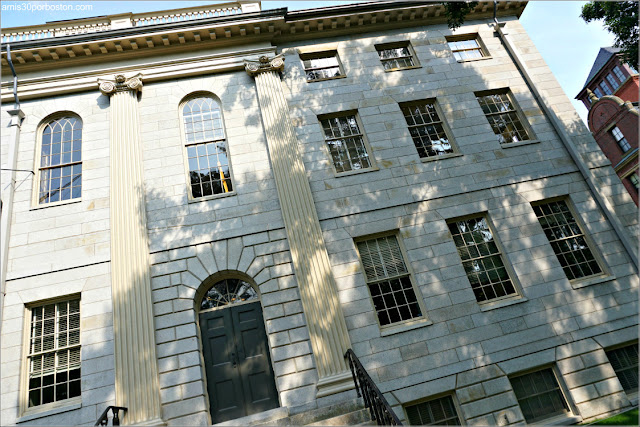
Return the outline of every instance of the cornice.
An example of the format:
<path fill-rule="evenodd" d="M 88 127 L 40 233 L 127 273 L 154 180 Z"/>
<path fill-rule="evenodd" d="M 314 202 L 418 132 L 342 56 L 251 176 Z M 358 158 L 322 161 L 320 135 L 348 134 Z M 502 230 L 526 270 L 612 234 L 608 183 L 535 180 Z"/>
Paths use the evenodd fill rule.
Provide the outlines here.
<path fill-rule="evenodd" d="M 190 76 L 202 75 L 219 72 L 244 70 L 246 59 L 256 59 L 266 55 L 271 56 L 275 55 L 275 47 L 265 47 L 240 50 L 218 54 L 212 54 L 186 59 L 178 59 L 166 60 L 140 65 L 132 65 L 101 68 L 89 71 L 64 74 L 53 77 L 43 77 L 27 79 L 21 79 L 18 88 L 18 94 L 21 100 L 25 100 L 72 93 L 95 90 L 98 79 L 110 79 L 113 75 L 140 73 L 147 84 L 164 80 Z M 11 82 L 2 82 L 1 87 L 1 102 L 10 102 L 13 98 Z"/>
<path fill-rule="evenodd" d="M 169 23 L 114 29 L 92 33 L 17 42 L 11 43 L 12 59 L 18 73 L 43 70 L 49 68 L 66 68 L 73 64 L 108 61 L 127 56 L 153 55 L 166 53 L 166 49 L 196 49 L 213 43 L 217 46 L 239 44 L 255 41 L 277 42 L 286 40 L 315 38 L 432 24 L 445 23 L 444 5 L 427 1 L 393 2 L 387 1 L 290 12 L 283 8 L 221 17 L 198 19 L 175 23 Z M 526 6 L 526 1 L 498 2 L 497 16 L 520 15 Z M 493 2 L 481 1 L 468 16 L 467 20 L 490 19 L 493 13 Z M 1 62 L 4 69 L 7 65 L 6 54 L 3 49 Z"/>

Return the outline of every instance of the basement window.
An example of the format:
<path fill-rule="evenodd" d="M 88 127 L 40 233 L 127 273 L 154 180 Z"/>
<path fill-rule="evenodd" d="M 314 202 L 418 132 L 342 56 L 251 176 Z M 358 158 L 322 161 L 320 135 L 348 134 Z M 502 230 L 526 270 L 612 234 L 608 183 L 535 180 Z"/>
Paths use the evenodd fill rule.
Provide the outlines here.
<path fill-rule="evenodd" d="M 448 395 L 440 398 L 430 400 L 416 404 L 406 406 L 405 411 L 410 425 L 461 425 L 461 423 L 452 396 Z"/>

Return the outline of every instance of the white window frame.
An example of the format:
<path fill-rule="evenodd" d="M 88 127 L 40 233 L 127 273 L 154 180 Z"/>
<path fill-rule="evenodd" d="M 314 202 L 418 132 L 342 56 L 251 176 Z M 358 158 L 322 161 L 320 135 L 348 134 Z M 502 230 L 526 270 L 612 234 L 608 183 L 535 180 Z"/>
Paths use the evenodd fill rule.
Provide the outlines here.
<path fill-rule="evenodd" d="M 411 69 L 422 68 L 419 62 L 416 54 L 409 40 L 405 41 L 401 41 L 381 44 L 377 44 L 374 46 L 381 62 L 383 66 L 384 72 L 390 72 Z M 409 56 L 388 58 L 384 59 L 380 56 L 380 52 L 386 50 L 391 50 L 406 47 L 409 52 Z M 387 68 L 384 66 L 386 62 L 389 62 L 401 58 L 409 58 L 414 65 L 401 67 Z"/>
<path fill-rule="evenodd" d="M 383 336 L 394 333 L 432 324 L 427 315 L 422 294 L 414 279 L 415 275 L 405 249 L 402 239 L 398 230 L 383 232 L 354 238 L 354 244 L 360 265 L 363 277 L 376 322 Z M 421 316 L 414 317 L 385 325 L 381 325 L 375 306 L 369 285 L 375 283 L 390 279 L 388 278 L 382 279 L 368 280 L 365 270 L 360 251 L 358 247 L 358 243 L 364 242 L 390 236 L 395 237 L 402 256 L 402 260 L 408 273 L 396 276 L 390 278 L 404 277 L 408 277 L 411 283 L 412 287 L 414 293 L 421 312 Z"/>
<path fill-rule="evenodd" d="M 214 93 L 203 91 L 197 91 L 189 94 L 183 98 L 179 105 L 179 118 L 185 176 L 187 189 L 188 203 L 194 203 L 232 196 L 236 195 L 236 181 L 233 174 L 230 146 L 225 124 L 224 113 L 221 100 Z M 191 146 L 195 146 L 208 143 L 206 142 L 199 142 L 191 143 L 187 141 L 184 120 L 184 108 L 187 103 L 195 98 L 210 98 L 217 103 L 220 110 L 224 138 L 211 140 L 210 142 L 216 142 L 223 141 L 226 147 L 230 181 L 232 185 L 232 191 L 219 193 L 205 196 L 195 197 L 192 195 L 188 150 L 187 147 Z"/>
<path fill-rule="evenodd" d="M 479 91 L 474 93 L 476 100 L 492 131 L 498 140 L 501 147 L 505 147 L 507 148 L 515 145 L 528 144 L 538 141 L 534 132 L 516 100 L 513 94 L 509 88 L 500 88 L 502 89 Z M 514 113 L 518 119 L 526 134 L 527 139 L 522 139 L 519 141 L 500 142 L 500 136 L 503 134 L 497 134 L 494 129 L 489 120 L 489 116 L 503 115 L 511 112 Z M 512 109 L 508 111 L 502 111 L 494 113 L 485 113 L 480 102 L 477 98 L 490 96 L 493 95 L 505 95 L 512 106 Z"/>
<path fill-rule="evenodd" d="M 345 78 L 347 77 L 338 52 L 337 49 L 329 49 L 327 50 L 300 53 L 299 55 L 306 81 L 309 83 Z M 306 68 L 304 62 L 307 60 L 319 59 L 324 58 L 328 58 L 330 57 L 335 57 L 337 62 L 338 67 L 340 74 L 336 76 L 314 79 L 309 79 L 307 73 L 309 71 L 320 69 L 331 68 L 329 67 L 316 67 Z"/>
<path fill-rule="evenodd" d="M 81 178 L 84 182 L 84 169 L 83 155 L 85 143 L 84 139 L 85 124 L 80 115 L 71 111 L 60 111 L 49 115 L 41 121 L 37 128 L 33 170 L 34 172 L 31 201 L 31 209 L 33 210 L 81 202 L 84 187 L 84 183 L 81 186 L 81 195 L 78 197 L 53 202 L 41 203 L 39 201 L 40 194 L 41 176 L 43 169 L 53 169 L 57 166 L 45 167 L 41 166 L 43 138 L 44 131 L 47 126 L 54 121 L 67 117 L 72 117 L 80 121 L 82 125 L 81 151 L 81 157 L 80 161 L 69 163 L 72 164 L 78 164 L 82 166 Z M 60 168 L 65 167 L 61 165 Z"/>
<path fill-rule="evenodd" d="M 323 140 L 323 148 L 331 165 L 335 177 L 339 177 L 346 176 L 378 170 L 377 163 L 372 148 L 369 143 L 357 110 L 348 110 L 348 111 L 319 115 L 317 117 Z M 361 138 L 369 160 L 369 167 L 360 169 L 352 169 L 348 171 L 337 171 L 329 146 L 328 142 L 341 138 L 327 138 L 325 134 L 322 122 L 323 120 L 332 119 L 340 117 L 349 117 L 354 116 L 360 133 L 355 135 Z M 348 136 L 353 138 L 353 135 Z"/>
<path fill-rule="evenodd" d="M 404 114 L 403 108 L 419 105 L 432 104 L 440 121 L 436 122 L 432 122 L 429 124 L 440 123 L 442 126 L 445 134 L 453 152 L 434 156 L 420 157 L 421 161 L 424 162 L 432 161 L 452 157 L 456 157 L 461 155 L 459 148 L 453 137 L 453 133 L 436 98 L 429 99 L 425 99 L 398 103 L 406 123 L 406 117 Z M 417 147 L 415 147 L 415 142 L 411 133 L 411 128 L 416 128 L 422 126 L 427 126 L 430 124 L 411 125 L 407 122 L 407 127 L 409 131 L 409 135 L 417 152 Z"/>
<path fill-rule="evenodd" d="M 458 62 L 467 62 L 481 60 L 491 59 L 492 57 L 482 39 L 478 33 L 472 33 L 468 34 L 464 34 L 444 36 L 447 42 L 447 45 L 451 52 L 452 56 Z M 468 49 L 452 49 L 451 44 L 449 44 L 453 42 L 468 41 L 470 40 L 474 40 L 478 46 L 478 48 Z M 457 59 L 455 53 L 460 52 L 469 51 L 467 50 L 479 51 L 482 55 L 481 57 L 464 59 Z"/>
<path fill-rule="evenodd" d="M 19 408 L 20 417 L 29 417 L 33 415 L 69 407 L 80 407 L 82 403 L 82 343 L 83 339 L 82 324 L 82 302 L 80 294 L 71 294 L 47 300 L 30 303 L 25 306 L 23 326 L 22 364 L 20 375 Z M 64 302 L 72 301 L 78 299 L 80 307 L 80 320 L 79 337 L 80 359 L 81 373 L 80 378 L 81 388 L 81 392 L 80 396 L 52 402 L 31 407 L 28 406 L 29 392 L 29 369 L 31 354 L 30 350 L 31 334 L 31 318 L 33 308 Z"/>
<path fill-rule="evenodd" d="M 446 219 L 447 231 L 449 224 L 461 221 L 472 219 L 484 218 L 499 252 L 498 254 L 491 254 L 485 257 L 498 255 L 500 257 L 504 267 L 516 293 L 509 294 L 499 297 L 483 301 L 478 301 L 476 297 L 468 275 L 465 270 L 465 277 L 469 284 L 469 288 L 474 295 L 475 302 L 483 309 L 487 310 L 503 306 L 504 303 L 511 303 L 517 301 L 525 301 L 521 285 L 513 268 L 510 261 L 506 255 L 506 252 L 499 238 L 494 225 L 488 213 L 487 211 Z M 460 264 L 464 269 L 464 262 L 460 256 L 458 251 L 458 247 L 455 243 L 455 241 L 451 235 Z"/>
<path fill-rule="evenodd" d="M 561 196 L 538 200 L 531 202 L 532 210 L 534 205 L 535 206 L 552 202 L 563 201 L 567 206 L 569 210 L 581 231 L 584 239 L 594 258 L 601 269 L 601 273 L 572 279 L 567 278 L 573 288 L 579 288 L 591 285 L 613 277 L 609 268 L 590 235 L 587 228 L 580 215 L 569 196 Z M 551 253 L 556 254 L 551 246 Z M 537 224 L 541 226 L 536 216 Z M 550 241 L 547 239 L 550 247 L 551 245 Z M 557 264 L 561 265 L 559 259 Z"/>

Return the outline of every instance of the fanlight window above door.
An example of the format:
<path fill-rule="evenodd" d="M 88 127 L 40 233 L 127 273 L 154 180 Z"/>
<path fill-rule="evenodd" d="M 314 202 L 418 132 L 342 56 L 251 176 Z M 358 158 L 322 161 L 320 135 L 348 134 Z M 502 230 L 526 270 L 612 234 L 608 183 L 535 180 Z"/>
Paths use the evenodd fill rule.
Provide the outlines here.
<path fill-rule="evenodd" d="M 239 279 L 225 279 L 212 286 L 205 294 L 201 303 L 201 310 L 205 310 L 218 307 L 245 302 L 258 299 L 258 294 L 250 284 Z"/>

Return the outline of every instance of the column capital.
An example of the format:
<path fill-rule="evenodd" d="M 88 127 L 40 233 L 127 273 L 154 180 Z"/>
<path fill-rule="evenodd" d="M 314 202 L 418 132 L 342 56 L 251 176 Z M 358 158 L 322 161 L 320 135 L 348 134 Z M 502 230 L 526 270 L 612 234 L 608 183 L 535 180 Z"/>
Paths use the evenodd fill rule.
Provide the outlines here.
<path fill-rule="evenodd" d="M 282 72 L 284 69 L 284 59 L 283 54 L 280 54 L 270 58 L 265 55 L 261 56 L 258 61 L 244 60 L 245 66 L 245 70 L 250 76 L 254 76 L 263 72 L 273 71 Z"/>
<path fill-rule="evenodd" d="M 98 79 L 99 89 L 104 95 L 112 95 L 113 93 L 127 91 L 141 91 L 143 86 L 142 81 L 142 74 L 140 73 L 134 76 L 126 77 L 121 74 L 115 75 L 113 80 Z"/>

